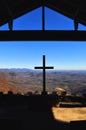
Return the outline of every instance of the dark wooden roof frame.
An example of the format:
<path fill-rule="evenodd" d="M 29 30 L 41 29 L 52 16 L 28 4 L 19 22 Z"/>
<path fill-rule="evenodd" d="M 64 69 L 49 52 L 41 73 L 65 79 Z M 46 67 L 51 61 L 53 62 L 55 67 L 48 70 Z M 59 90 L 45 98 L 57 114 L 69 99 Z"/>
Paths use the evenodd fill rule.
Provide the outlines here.
<path fill-rule="evenodd" d="M 86 0 L 0 0 L 0 26 L 5 25 L 3 24 L 9 23 L 9 26 L 10 30 L 11 30 L 12 26 L 11 28 L 12 20 L 13 20 L 38 7 L 42 6 L 46 6 L 54 10 L 59 12 L 68 17 L 74 20 L 75 30 L 66 31 L 64 30 L 59 30 L 61 31 L 55 30 L 46 30 L 38 31 L 40 30 L 34 31 L 24 31 L 26 30 L 20 31 L 19 30 L 15 31 L 0 31 L 0 40 L 3 41 L 22 41 L 22 40 L 26 41 L 30 40 L 31 41 L 37 41 L 41 40 L 46 41 L 66 41 L 86 41 L 86 31 L 77 31 L 78 25 L 78 23 L 80 23 L 84 25 L 86 25 Z"/>

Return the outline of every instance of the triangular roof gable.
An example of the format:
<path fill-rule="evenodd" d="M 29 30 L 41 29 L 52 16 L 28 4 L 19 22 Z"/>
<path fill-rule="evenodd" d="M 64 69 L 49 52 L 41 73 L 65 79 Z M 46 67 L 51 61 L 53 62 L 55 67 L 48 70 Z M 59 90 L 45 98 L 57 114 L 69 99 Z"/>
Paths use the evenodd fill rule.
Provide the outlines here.
<path fill-rule="evenodd" d="M 21 16 L 26 13 L 40 6 L 44 5 L 48 7 L 54 9 L 52 10 L 58 11 L 63 14 L 73 19 L 77 19 L 78 21 L 79 22 L 85 25 L 86 25 L 86 10 L 85 8 L 86 4 L 86 0 L 1 0 L 0 3 L 0 25 L 2 25 L 8 22 L 10 21 L 8 20 L 14 19 Z"/>

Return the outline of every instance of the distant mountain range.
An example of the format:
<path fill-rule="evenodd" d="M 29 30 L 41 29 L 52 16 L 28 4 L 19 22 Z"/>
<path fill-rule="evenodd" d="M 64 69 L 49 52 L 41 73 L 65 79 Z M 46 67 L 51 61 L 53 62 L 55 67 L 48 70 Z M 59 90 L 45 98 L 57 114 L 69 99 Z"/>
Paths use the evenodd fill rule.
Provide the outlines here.
<path fill-rule="evenodd" d="M 22 72 L 33 71 L 32 69 L 22 68 L 9 68 L 11 69 L 6 68 L 4 69 L 0 69 L 0 72 L 13 72 L 11 71 L 18 72 Z"/>
<path fill-rule="evenodd" d="M 13 91 L 15 93 L 20 92 L 27 93 L 29 91 L 42 91 L 42 81 L 43 83 L 42 75 L 42 71 L 35 70 L 29 69 L 22 68 L 24 69 L 16 68 L 18 69 L 13 68 L 11 69 L 0 69 L 0 91 L 3 91 L 5 93 L 8 91 Z M 80 94 L 86 93 L 86 70 L 84 71 L 85 70 L 79 71 L 61 71 L 63 70 L 59 71 L 56 70 L 52 71 L 47 71 L 46 76 L 46 85 L 47 91 L 54 91 L 59 87 L 64 88 L 67 92 L 72 93 L 82 93 Z"/>
<path fill-rule="evenodd" d="M 8 72 L 12 71 L 17 72 L 26 72 L 31 71 L 29 72 L 37 71 L 41 71 L 39 70 L 32 69 L 26 68 L 9 68 L 11 69 L 7 68 L 0 68 L 0 72 Z M 86 70 L 59 70 L 53 69 L 55 70 L 47 70 L 45 71 L 52 72 L 73 72 L 71 73 L 77 72 L 82 73 L 86 73 Z"/>

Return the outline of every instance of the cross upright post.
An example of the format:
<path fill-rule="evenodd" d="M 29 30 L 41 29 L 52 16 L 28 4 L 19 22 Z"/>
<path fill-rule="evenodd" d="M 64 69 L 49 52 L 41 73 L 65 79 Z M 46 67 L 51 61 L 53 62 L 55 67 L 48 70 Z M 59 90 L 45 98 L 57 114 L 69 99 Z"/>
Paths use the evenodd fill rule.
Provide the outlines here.
<path fill-rule="evenodd" d="M 43 87 L 42 94 L 45 95 L 47 94 L 46 87 L 46 69 L 54 69 L 54 67 L 50 66 L 52 67 L 46 66 L 45 55 L 43 55 L 43 68 L 42 66 L 38 67 L 33 67 L 36 69 L 43 69 Z"/>

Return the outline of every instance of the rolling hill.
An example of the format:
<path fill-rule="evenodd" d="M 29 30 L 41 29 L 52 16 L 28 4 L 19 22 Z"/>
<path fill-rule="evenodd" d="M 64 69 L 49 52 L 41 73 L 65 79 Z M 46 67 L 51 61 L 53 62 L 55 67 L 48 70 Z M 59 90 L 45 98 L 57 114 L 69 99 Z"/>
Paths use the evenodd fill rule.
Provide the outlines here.
<path fill-rule="evenodd" d="M 5 93 L 8 91 L 13 91 L 15 93 L 20 92 L 27 93 L 29 91 L 41 91 L 42 89 L 42 73 L 41 71 L 26 69 L 0 69 L 0 91 L 3 91 Z M 55 88 L 59 87 L 64 88 L 67 92 L 72 93 L 82 93 L 80 94 L 86 93 L 86 71 L 57 71 L 53 70 L 55 71 L 48 71 L 46 74 L 46 85 L 47 91 L 55 91 Z"/>

